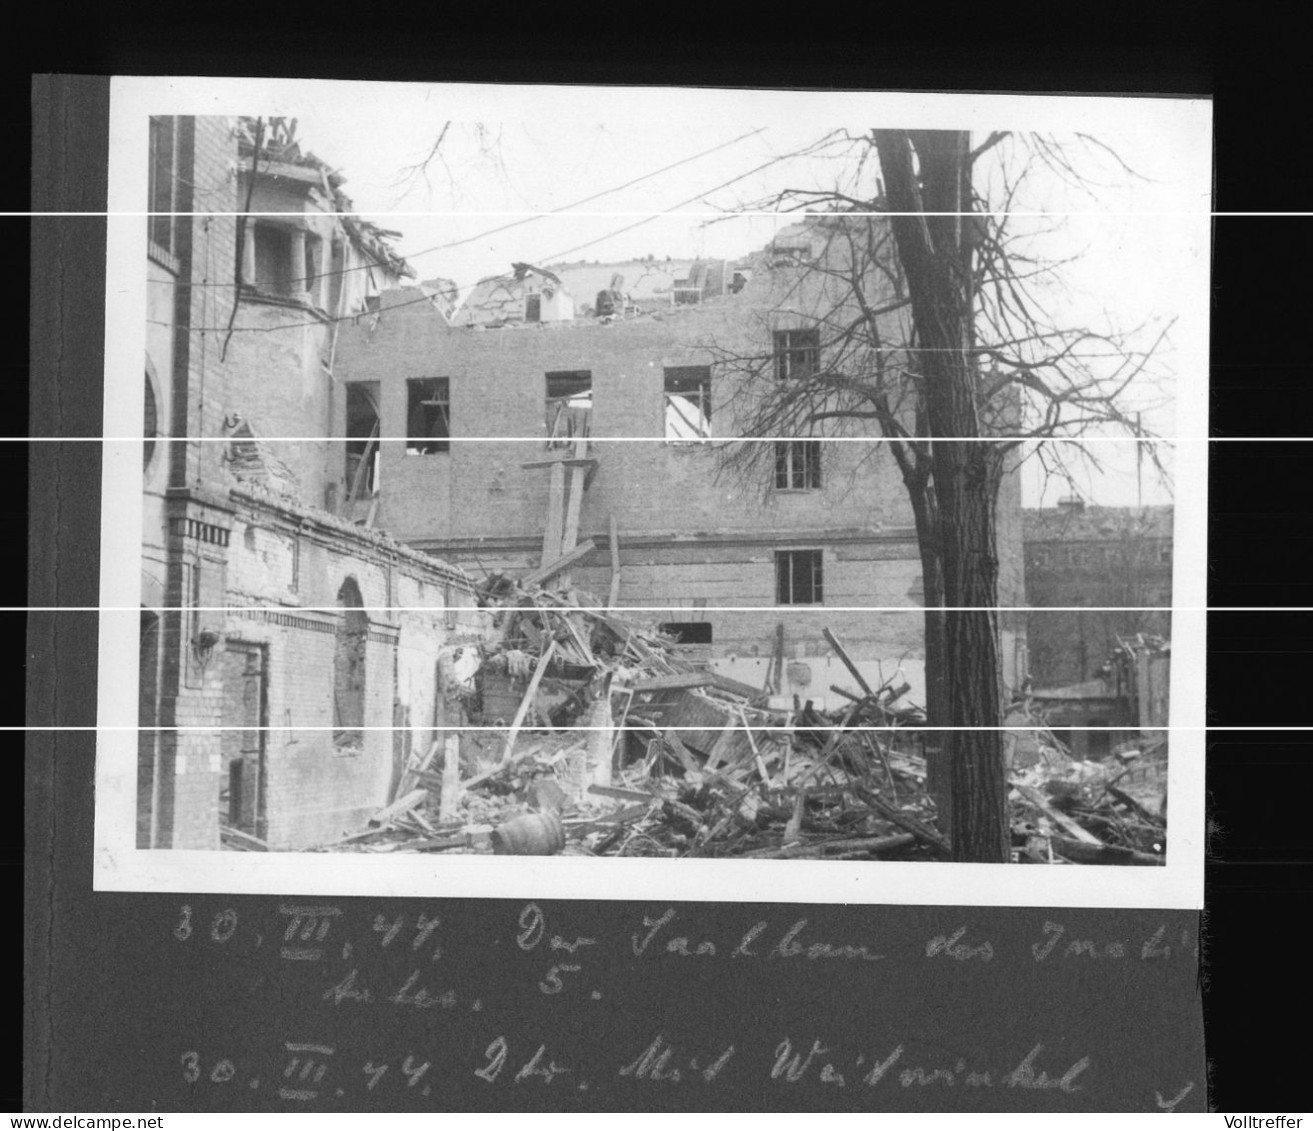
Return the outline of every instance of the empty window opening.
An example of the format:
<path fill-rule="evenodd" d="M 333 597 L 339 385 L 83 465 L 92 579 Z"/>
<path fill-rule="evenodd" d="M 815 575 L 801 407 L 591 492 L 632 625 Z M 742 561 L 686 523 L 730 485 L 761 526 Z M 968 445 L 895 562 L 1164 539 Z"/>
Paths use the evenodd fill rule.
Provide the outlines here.
<path fill-rule="evenodd" d="M 541 321 L 541 295 L 537 293 L 531 293 L 526 295 L 525 300 L 525 322 L 535 323 Z"/>
<path fill-rule="evenodd" d="M 781 605 L 818 604 L 823 603 L 822 568 L 822 551 L 817 550 L 776 551 L 776 575 L 777 603 Z"/>
<path fill-rule="evenodd" d="M 258 290 L 266 294 L 287 297 L 293 294 L 292 237 L 290 231 L 285 228 L 266 223 L 257 223 L 253 225 L 255 286 Z"/>
<path fill-rule="evenodd" d="M 322 265 L 323 242 L 320 237 L 307 233 L 304 240 L 304 261 L 302 265 L 301 289 L 308 295 L 312 303 L 318 307 L 322 302 L 323 264 Z"/>
<path fill-rule="evenodd" d="M 145 376 L 143 434 L 144 438 L 143 453 L 143 470 L 150 468 L 155 451 L 158 432 L 158 406 L 153 384 L 148 371 Z"/>
<path fill-rule="evenodd" d="M 812 440 L 777 441 L 775 448 L 775 489 L 780 490 L 815 490 L 821 488 L 820 442 Z"/>
<path fill-rule="evenodd" d="M 590 435 L 592 402 L 591 371 L 550 371 L 546 375 L 546 408 L 547 448 L 571 447 L 577 438 Z"/>
<path fill-rule="evenodd" d="M 710 437 L 711 415 L 711 371 L 709 366 L 683 366 L 664 368 L 665 420 L 665 439 L 670 440 L 686 440 Z"/>
<path fill-rule="evenodd" d="M 408 455 L 425 455 L 450 451 L 450 399 L 448 378 L 408 379 L 407 440 L 406 451 Z"/>
<path fill-rule="evenodd" d="M 263 646 L 228 641 L 222 659 L 223 695 L 221 741 L 223 769 L 220 779 L 220 810 L 231 827 L 264 838 L 266 776 L 265 741 L 267 721 L 265 651 Z"/>
<path fill-rule="evenodd" d="M 349 501 L 364 495 L 376 493 L 378 486 L 378 475 L 380 423 L 378 409 L 379 382 L 353 382 L 346 385 L 346 456 L 345 475 Z"/>
<path fill-rule="evenodd" d="M 658 626 L 661 633 L 675 638 L 676 642 L 681 645 L 708 644 L 713 643 L 713 631 L 711 622 L 669 622 L 663 623 Z"/>
<path fill-rule="evenodd" d="M 330 260 L 330 271 L 328 281 L 328 294 L 326 310 L 333 315 L 338 317 L 341 313 L 341 300 L 345 267 L 345 247 L 342 241 L 336 239 L 331 243 Z"/>
<path fill-rule="evenodd" d="M 775 372 L 779 380 L 806 380 L 816 375 L 820 368 L 820 342 L 818 329 L 778 330 L 773 335 Z"/>
<path fill-rule="evenodd" d="M 177 168 L 177 118 L 151 116 L 149 123 L 149 177 L 148 184 L 149 206 L 149 240 L 155 247 L 171 256 L 176 252 L 175 241 L 177 218 L 178 181 Z"/>
<path fill-rule="evenodd" d="M 363 746 L 363 730 L 365 714 L 366 665 L 368 622 L 359 588 L 354 579 L 348 577 L 339 590 L 337 602 L 342 611 L 335 633 L 333 708 L 334 743 L 337 748 L 360 750 Z"/>

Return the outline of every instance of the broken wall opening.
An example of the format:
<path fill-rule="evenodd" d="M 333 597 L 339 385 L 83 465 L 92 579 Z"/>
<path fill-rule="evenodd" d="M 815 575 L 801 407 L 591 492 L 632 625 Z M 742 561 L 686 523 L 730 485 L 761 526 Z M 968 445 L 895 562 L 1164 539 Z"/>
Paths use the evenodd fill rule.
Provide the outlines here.
<path fill-rule="evenodd" d="M 591 435 L 592 376 L 588 370 L 546 372 L 546 411 L 547 445 L 548 449 L 572 447 L 575 439 Z"/>
<path fill-rule="evenodd" d="M 713 628 L 711 622 L 706 621 L 698 622 L 665 622 L 658 625 L 658 630 L 664 635 L 673 637 L 678 645 L 709 644 L 713 643 Z"/>
<path fill-rule="evenodd" d="M 261 293 L 283 297 L 291 297 L 293 293 L 292 233 L 289 229 L 279 225 L 265 222 L 252 223 L 254 250 L 254 285 Z"/>
<path fill-rule="evenodd" d="M 267 765 L 266 757 L 267 697 L 267 650 L 263 645 L 229 640 L 226 645 L 222 660 L 223 693 L 221 742 L 222 772 L 220 779 L 220 813 L 231 827 L 263 840 L 267 837 L 266 816 Z"/>
<path fill-rule="evenodd" d="M 407 432 L 406 455 L 425 455 L 450 452 L 450 387 L 448 377 L 407 379 Z"/>
<path fill-rule="evenodd" d="M 667 440 L 699 439 L 710 436 L 711 412 L 711 366 L 680 366 L 664 368 L 665 424 L 665 436 Z"/>
<path fill-rule="evenodd" d="M 378 489 L 378 441 L 380 434 L 379 394 L 380 382 L 347 382 L 346 387 L 346 438 L 345 477 L 349 502 L 366 493 L 375 494 Z"/>
<path fill-rule="evenodd" d="M 366 654 L 369 623 L 358 584 L 353 578 L 346 578 L 339 591 L 336 602 L 343 611 L 336 629 L 334 655 L 334 746 L 340 750 L 362 750 L 364 743 L 364 732 L 366 677 Z"/>

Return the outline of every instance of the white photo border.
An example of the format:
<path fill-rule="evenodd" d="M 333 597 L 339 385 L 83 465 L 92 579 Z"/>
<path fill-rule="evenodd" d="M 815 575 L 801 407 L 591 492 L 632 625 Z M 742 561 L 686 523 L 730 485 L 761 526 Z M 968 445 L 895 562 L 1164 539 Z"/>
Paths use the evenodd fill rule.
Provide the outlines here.
<path fill-rule="evenodd" d="M 1165 868 L 1077 867 L 763 860 L 612 858 L 155 850 L 136 849 L 137 666 L 123 659 L 137 655 L 141 596 L 141 359 L 144 353 L 147 123 L 149 114 L 296 114 L 300 103 L 366 97 L 384 108 L 413 85 L 318 80 L 118 77 L 111 80 L 101 558 L 94 889 L 104 891 L 566 899 L 1199 909 L 1203 906 L 1206 603 L 1208 270 L 1201 270 L 1180 298 L 1182 317 L 1174 335 L 1189 359 L 1178 384 L 1175 478 L 1180 487 L 1175 503 L 1170 757 L 1168 771 L 1173 821 Z M 787 113 L 835 124 L 881 121 L 931 128 L 987 129 L 1000 124 L 1080 132 L 1161 129 L 1191 155 L 1190 183 L 1203 184 L 1204 198 L 1182 202 L 1208 248 L 1210 219 L 1211 105 L 1206 100 L 1068 96 L 801 92 L 609 87 L 602 103 L 593 87 L 443 85 L 444 115 L 456 120 L 530 120 L 541 115 L 589 115 L 640 123 L 655 116 L 717 114 L 730 129 Z"/>

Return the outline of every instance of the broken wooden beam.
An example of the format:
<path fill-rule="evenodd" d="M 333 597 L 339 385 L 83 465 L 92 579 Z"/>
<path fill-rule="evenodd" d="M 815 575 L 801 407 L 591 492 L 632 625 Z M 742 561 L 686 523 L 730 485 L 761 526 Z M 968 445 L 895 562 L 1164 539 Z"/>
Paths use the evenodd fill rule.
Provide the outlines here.
<path fill-rule="evenodd" d="M 1071 838 L 1085 844 L 1101 848 L 1106 847 L 1102 841 L 1065 814 L 1055 808 L 1033 787 L 1014 783 L 1014 787 L 1028 803 L 1041 812 L 1054 824 L 1063 830 Z"/>
<path fill-rule="evenodd" d="M 599 462 L 596 457 L 552 459 L 537 461 L 525 462 L 520 465 L 523 469 L 538 469 L 559 466 L 567 468 L 587 468 L 597 466 Z"/>
<path fill-rule="evenodd" d="M 706 671 L 697 671 L 693 672 L 680 672 L 635 682 L 631 689 L 636 693 L 676 690 L 682 690 L 713 685 L 715 681 L 713 673 Z"/>
<path fill-rule="evenodd" d="M 830 629 L 824 627 L 822 634 L 828 643 L 867 696 L 875 700 L 876 695 L 853 661 Z"/>
<path fill-rule="evenodd" d="M 381 826 L 419 806 L 428 796 L 428 788 L 418 788 L 409 792 L 399 799 L 377 811 L 369 822 L 371 826 Z"/>
<path fill-rule="evenodd" d="M 544 566 L 552 562 L 561 555 L 561 542 L 564 529 L 564 514 L 565 470 L 563 463 L 553 462 L 550 472 L 546 522 L 542 550 L 542 562 Z"/>
<path fill-rule="evenodd" d="M 544 564 L 519 580 L 520 584 L 525 587 L 540 585 L 545 581 L 585 559 L 595 551 L 597 545 L 591 538 L 585 540 L 566 554 L 549 563 Z"/>
<path fill-rule="evenodd" d="M 455 820 L 461 791 L 460 772 L 459 740 L 457 735 L 448 735 L 444 741 L 444 759 L 439 802 L 439 820 Z"/>
<path fill-rule="evenodd" d="M 556 642 L 553 638 L 543 652 L 515 715 L 508 733 L 502 761 L 503 766 L 510 762 L 515 740 L 534 699 L 546 669 L 556 650 Z M 466 786 L 472 784 L 473 778 Z"/>
<path fill-rule="evenodd" d="M 863 787 L 859 787 L 856 792 L 876 813 L 929 847 L 942 859 L 947 859 L 951 853 L 949 842 L 946 838 L 886 803 L 873 792 Z"/>
<path fill-rule="evenodd" d="M 613 512 L 609 517 L 609 539 L 611 574 L 607 606 L 612 609 L 618 604 L 620 580 L 620 561 L 617 523 Z"/>
<path fill-rule="evenodd" d="M 880 837 L 858 838 L 845 837 L 822 840 L 787 842 L 777 848 L 755 850 L 742 854 L 744 859 L 792 858 L 824 855 L 826 851 L 839 850 L 863 855 L 910 846 L 917 839 L 907 832 Z"/>
<path fill-rule="evenodd" d="M 711 684 L 719 690 L 751 701 L 761 699 L 762 693 L 760 689 L 716 672 L 712 672 Z"/>
<path fill-rule="evenodd" d="M 650 804 L 659 804 L 663 799 L 642 791 L 599 785 L 591 785 L 585 790 L 588 794 L 629 801 L 642 802 Z"/>
<path fill-rule="evenodd" d="M 663 741 L 680 762 L 686 773 L 693 774 L 699 772 L 699 766 L 691 753 L 675 731 L 668 729 L 662 733 Z"/>
<path fill-rule="evenodd" d="M 583 467 L 571 465 L 568 475 L 568 493 L 566 505 L 565 521 L 560 548 L 562 554 L 567 553 L 575 547 L 578 539 L 578 530 L 585 487 L 585 471 Z M 588 442 L 586 436 L 579 436 L 575 443 L 575 460 L 585 458 Z"/>
<path fill-rule="evenodd" d="M 1049 837 L 1054 852 L 1076 863 L 1148 866 L 1165 866 L 1165 857 L 1118 846 L 1098 842 L 1094 844 L 1058 836 Z"/>

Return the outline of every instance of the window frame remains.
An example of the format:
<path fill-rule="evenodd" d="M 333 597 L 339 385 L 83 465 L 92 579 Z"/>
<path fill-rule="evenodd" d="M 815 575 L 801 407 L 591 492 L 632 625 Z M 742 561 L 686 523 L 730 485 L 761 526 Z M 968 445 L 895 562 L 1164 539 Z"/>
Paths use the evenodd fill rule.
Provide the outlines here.
<path fill-rule="evenodd" d="M 690 443 L 711 437 L 712 404 L 711 397 L 711 365 L 692 365 L 663 367 L 663 433 L 667 443 Z M 676 434 L 672 428 L 672 411 L 693 431 L 694 435 Z M 692 404 L 698 415 L 697 421 L 689 421 L 684 409 L 675 403 L 675 398 Z"/>
<path fill-rule="evenodd" d="M 379 399 L 381 394 L 381 386 L 379 381 L 344 382 L 345 442 L 344 476 L 348 500 L 353 501 L 358 497 L 371 497 L 377 493 L 379 487 L 381 422 Z M 360 492 L 353 491 L 359 478 Z M 363 462 L 365 466 L 363 473 L 358 470 Z"/>
<path fill-rule="evenodd" d="M 822 549 L 794 549 L 775 551 L 776 589 L 776 605 L 824 605 L 824 557 Z"/>
<path fill-rule="evenodd" d="M 569 370 L 565 371 L 546 371 L 545 376 L 545 413 L 546 447 L 550 449 L 572 448 L 577 438 L 590 436 L 593 404 L 592 370 Z"/>
<path fill-rule="evenodd" d="M 776 380 L 808 380 L 820 373 L 820 332 L 818 328 L 775 330 L 772 337 L 775 374 Z"/>
<path fill-rule="evenodd" d="M 406 440 L 405 452 L 407 456 L 425 456 L 435 454 L 449 453 L 451 445 L 450 379 L 446 377 L 407 378 L 406 385 L 407 395 Z"/>
<path fill-rule="evenodd" d="M 297 285 L 304 270 L 304 263 L 293 264 L 293 255 L 295 241 L 292 226 L 253 218 L 250 223 L 252 246 L 252 277 L 249 283 L 257 295 L 262 297 L 292 300 L 298 296 Z"/>
<path fill-rule="evenodd" d="M 777 492 L 798 492 L 821 490 L 823 481 L 821 470 L 821 444 L 819 440 L 788 440 L 775 442 L 775 460 L 774 487 Z"/>

